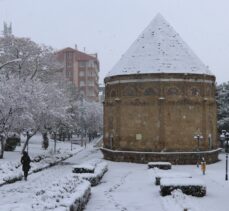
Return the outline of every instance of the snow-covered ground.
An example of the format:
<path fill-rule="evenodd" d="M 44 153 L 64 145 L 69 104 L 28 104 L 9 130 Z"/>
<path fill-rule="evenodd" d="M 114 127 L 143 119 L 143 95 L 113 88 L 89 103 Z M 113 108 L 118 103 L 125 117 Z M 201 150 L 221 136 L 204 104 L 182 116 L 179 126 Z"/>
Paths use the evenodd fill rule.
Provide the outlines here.
<path fill-rule="evenodd" d="M 206 175 L 202 175 L 201 170 L 194 165 L 185 165 L 173 166 L 171 170 L 164 170 L 167 172 L 185 172 L 194 178 L 198 178 L 204 181 L 207 187 L 207 196 L 200 198 L 185 195 L 176 190 L 172 196 L 161 197 L 159 192 L 160 187 L 155 185 L 154 171 L 147 169 L 147 165 L 143 164 L 120 163 L 112 162 L 108 162 L 108 171 L 102 179 L 102 184 L 92 189 L 92 196 L 86 208 L 86 211 L 102 211 L 106 210 L 113 211 L 135 211 L 139 210 L 144 211 L 150 211 L 154 210 L 159 211 L 183 211 L 186 207 L 190 211 L 228 211 L 228 206 L 227 201 L 229 197 L 229 181 L 225 181 L 225 155 L 221 153 L 220 157 L 221 161 L 215 164 L 208 165 L 207 168 Z"/>
<path fill-rule="evenodd" d="M 171 196 L 161 197 L 159 191 L 160 187 L 155 185 L 155 171 L 148 169 L 146 164 L 138 164 L 108 161 L 108 171 L 104 176 L 100 184 L 90 189 L 92 193 L 89 201 L 85 209 L 87 211 L 150 211 L 183 211 L 185 207 L 190 211 L 228 211 L 229 185 L 229 181 L 225 181 L 225 154 L 220 154 L 221 161 L 215 164 L 207 165 L 206 175 L 202 175 L 201 170 L 194 165 L 186 165 L 172 166 L 172 170 L 164 170 L 168 172 L 184 172 L 190 175 L 194 178 L 203 180 L 207 188 L 207 196 L 200 198 L 185 195 L 178 191 L 174 191 Z M 42 196 L 37 193 L 50 190 L 51 184 L 55 183 L 66 184 L 68 186 L 67 182 L 74 185 L 71 179 L 72 174 L 72 166 L 81 164 L 96 159 L 101 159 L 102 155 L 100 151 L 92 146 L 94 144 L 89 144 L 86 148 L 82 148 L 78 145 L 72 146 L 81 149 L 76 155 L 64 161 L 60 164 L 40 172 L 29 175 L 28 181 L 20 181 L 0 187 L 0 211 L 16 211 L 39 210 L 40 205 L 45 203 L 47 195 Z M 0 160 L 0 165 L 10 160 L 19 159 L 19 152 L 5 153 L 5 159 Z M 70 142 L 57 144 L 64 149 L 70 150 Z M 34 154 L 43 153 L 42 149 L 35 151 Z M 30 207 L 36 203 L 36 209 Z M 32 154 L 33 145 L 31 144 L 30 149 Z M 51 211 L 53 204 L 49 204 Z"/>

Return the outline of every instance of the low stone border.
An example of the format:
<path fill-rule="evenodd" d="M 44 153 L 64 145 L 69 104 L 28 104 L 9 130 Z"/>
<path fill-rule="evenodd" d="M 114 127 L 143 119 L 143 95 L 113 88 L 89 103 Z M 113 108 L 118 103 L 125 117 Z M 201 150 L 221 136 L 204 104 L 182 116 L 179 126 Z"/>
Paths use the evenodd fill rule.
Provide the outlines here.
<path fill-rule="evenodd" d="M 104 156 L 104 159 L 120 162 L 127 162 L 142 163 L 155 162 L 162 161 L 169 162 L 173 164 L 178 164 L 182 165 L 187 164 L 196 164 L 200 157 L 204 157 L 205 159 L 208 164 L 214 163 L 218 161 L 218 156 L 219 152 L 223 149 L 220 148 L 208 151 L 190 152 L 149 152 L 127 151 L 113 150 L 106 148 L 100 148 Z"/>
<path fill-rule="evenodd" d="M 149 170 L 151 168 L 157 168 L 165 170 L 171 169 L 172 168 L 172 164 L 169 162 L 149 162 L 148 165 Z"/>
<path fill-rule="evenodd" d="M 167 178 L 165 179 L 161 179 L 160 192 L 162 196 L 170 195 L 173 190 L 179 189 L 185 194 L 200 197 L 202 197 L 206 195 L 206 187 L 204 183 L 200 180 L 191 178 L 185 178 L 171 179 Z"/>
<path fill-rule="evenodd" d="M 97 164 L 96 164 L 94 173 L 87 173 L 77 174 L 75 177 L 81 178 L 87 180 L 91 183 L 91 186 L 95 186 L 99 184 L 101 179 L 102 179 L 103 175 L 108 171 L 108 166 L 106 162 L 101 162 Z"/>

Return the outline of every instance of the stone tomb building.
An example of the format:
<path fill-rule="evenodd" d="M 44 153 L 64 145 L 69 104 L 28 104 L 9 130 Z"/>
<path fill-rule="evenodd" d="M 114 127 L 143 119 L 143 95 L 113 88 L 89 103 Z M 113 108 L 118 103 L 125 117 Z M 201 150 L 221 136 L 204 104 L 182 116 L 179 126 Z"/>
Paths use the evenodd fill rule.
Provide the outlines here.
<path fill-rule="evenodd" d="M 178 164 L 196 164 L 199 159 L 204 156 L 208 163 L 212 163 L 218 160 L 217 136 L 216 120 L 215 77 L 193 52 L 169 24 L 161 15 L 157 15 L 155 18 L 137 39 L 108 74 L 105 79 L 104 122 L 104 144 L 102 150 L 105 159 L 117 161 L 123 161 L 144 163 L 152 161 L 168 161 Z M 195 134 L 203 136 L 202 140 L 198 141 L 194 139 Z"/>

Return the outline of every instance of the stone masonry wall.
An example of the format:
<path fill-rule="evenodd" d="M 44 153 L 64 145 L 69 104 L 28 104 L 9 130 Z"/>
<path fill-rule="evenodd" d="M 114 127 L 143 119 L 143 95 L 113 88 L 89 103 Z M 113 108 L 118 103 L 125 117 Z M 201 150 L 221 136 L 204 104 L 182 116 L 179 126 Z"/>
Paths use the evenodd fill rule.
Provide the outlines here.
<path fill-rule="evenodd" d="M 115 76 L 107 78 L 105 80 L 104 123 L 104 147 L 109 149 L 118 150 L 154 152 L 162 152 L 160 151 L 170 152 L 208 150 L 217 149 L 216 126 L 216 113 L 215 90 L 215 77 L 210 75 L 184 74 L 163 74 L 145 74 L 137 75 Z M 198 144 L 193 137 L 196 134 L 201 134 L 204 138 L 199 144 L 198 150 Z"/>

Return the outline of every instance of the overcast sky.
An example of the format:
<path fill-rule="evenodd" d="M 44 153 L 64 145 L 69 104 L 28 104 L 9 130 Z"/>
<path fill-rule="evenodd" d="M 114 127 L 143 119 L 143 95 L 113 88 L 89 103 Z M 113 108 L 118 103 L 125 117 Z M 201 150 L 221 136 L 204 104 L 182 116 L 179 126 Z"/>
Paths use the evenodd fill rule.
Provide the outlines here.
<path fill-rule="evenodd" d="M 0 32 L 3 28 L 3 22 L 12 22 L 13 28 L 13 33 L 17 36 L 28 37 L 37 42 L 52 46 L 56 49 L 60 49 L 66 47 L 74 47 L 76 43 L 80 51 L 86 49 L 86 53 L 98 53 L 101 66 L 100 71 L 100 82 L 102 82 L 106 74 L 113 66 L 132 43 L 143 30 L 151 21 L 157 13 L 161 13 L 167 21 L 171 24 L 184 40 L 216 76 L 218 83 L 229 81 L 229 0 L 0 0 Z"/>

